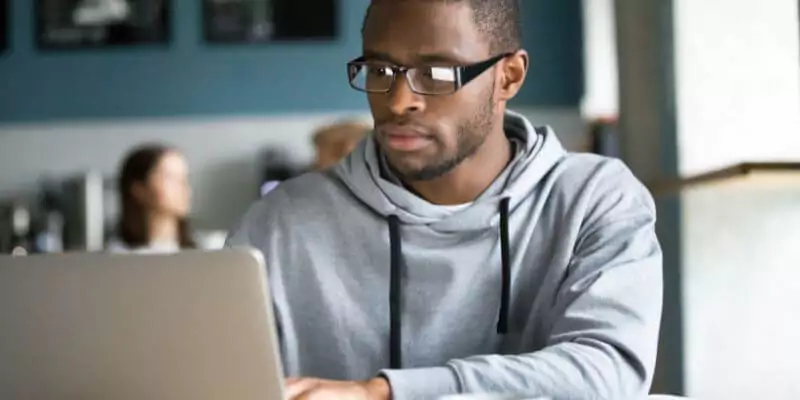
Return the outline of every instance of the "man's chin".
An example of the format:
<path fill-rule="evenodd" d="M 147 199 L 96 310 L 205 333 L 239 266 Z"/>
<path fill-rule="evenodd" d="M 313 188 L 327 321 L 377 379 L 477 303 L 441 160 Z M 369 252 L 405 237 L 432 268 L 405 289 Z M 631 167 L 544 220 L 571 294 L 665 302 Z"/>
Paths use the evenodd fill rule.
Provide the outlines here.
<path fill-rule="evenodd" d="M 395 163 L 389 161 L 389 165 L 393 174 L 399 178 L 405 180 L 411 179 L 416 176 L 420 174 L 422 170 L 420 168 L 416 168 L 401 164 Z"/>
<path fill-rule="evenodd" d="M 427 181 L 436 179 L 444 175 L 455 167 L 452 162 L 436 161 L 431 161 L 433 157 L 430 155 L 388 152 L 386 155 L 386 160 L 394 175 L 404 181 Z"/>
<path fill-rule="evenodd" d="M 441 177 L 451 170 L 453 168 L 446 168 L 442 166 L 435 166 L 415 167 L 401 166 L 398 168 L 392 166 L 392 172 L 399 178 L 405 182 L 421 182 L 434 180 Z"/>

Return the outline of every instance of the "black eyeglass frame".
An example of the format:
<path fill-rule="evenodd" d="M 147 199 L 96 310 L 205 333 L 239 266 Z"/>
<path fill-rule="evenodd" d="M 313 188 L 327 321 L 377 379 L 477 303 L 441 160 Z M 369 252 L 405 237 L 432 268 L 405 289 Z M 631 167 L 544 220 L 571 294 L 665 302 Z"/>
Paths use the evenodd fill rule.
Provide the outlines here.
<path fill-rule="evenodd" d="M 381 65 L 384 67 L 393 70 L 392 81 L 387 89 L 377 90 L 369 90 L 365 88 L 359 88 L 354 84 L 354 80 L 361 67 L 372 65 L 374 64 L 367 62 L 363 56 L 355 59 L 347 63 L 348 82 L 353 89 L 366 93 L 385 94 L 391 92 L 395 84 L 398 75 L 403 74 L 407 82 L 410 89 L 416 94 L 433 96 L 453 94 L 475 79 L 503 59 L 515 54 L 517 52 L 508 52 L 493 57 L 489 59 L 471 64 L 454 66 L 432 66 L 435 68 L 453 68 L 455 79 L 452 92 L 430 93 L 417 90 L 408 78 L 408 72 L 421 67 L 410 67 L 390 65 Z M 427 65 L 425 68 L 433 68 Z"/>

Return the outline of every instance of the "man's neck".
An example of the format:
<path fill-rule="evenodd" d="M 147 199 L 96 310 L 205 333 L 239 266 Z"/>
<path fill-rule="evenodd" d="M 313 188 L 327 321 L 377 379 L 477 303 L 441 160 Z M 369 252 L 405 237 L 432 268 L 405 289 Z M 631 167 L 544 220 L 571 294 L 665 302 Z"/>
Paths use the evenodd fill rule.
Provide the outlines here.
<path fill-rule="evenodd" d="M 404 181 L 405 185 L 430 203 L 442 205 L 454 205 L 472 202 L 484 192 L 497 178 L 507 166 L 512 158 L 512 149 L 511 144 L 505 134 L 493 134 L 488 137 L 476 154 L 465 160 L 450 172 L 438 178 L 425 181 Z"/>

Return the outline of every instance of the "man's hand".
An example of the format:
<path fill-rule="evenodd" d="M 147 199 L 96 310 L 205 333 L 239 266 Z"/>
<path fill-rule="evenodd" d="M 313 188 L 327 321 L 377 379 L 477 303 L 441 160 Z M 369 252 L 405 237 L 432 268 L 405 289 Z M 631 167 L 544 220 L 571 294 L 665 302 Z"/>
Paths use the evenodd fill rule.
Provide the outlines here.
<path fill-rule="evenodd" d="M 333 381 L 310 378 L 291 378 L 286 381 L 288 400 L 391 400 L 391 392 L 389 383 L 383 378 L 377 378 L 367 381 L 358 382 L 348 381 Z"/>

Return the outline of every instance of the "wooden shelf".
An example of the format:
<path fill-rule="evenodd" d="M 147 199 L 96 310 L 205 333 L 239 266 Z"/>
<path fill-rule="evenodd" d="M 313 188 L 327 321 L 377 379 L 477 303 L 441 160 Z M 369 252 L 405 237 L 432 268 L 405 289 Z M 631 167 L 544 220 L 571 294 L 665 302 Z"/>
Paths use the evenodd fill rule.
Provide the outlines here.
<path fill-rule="evenodd" d="M 747 162 L 689 177 L 677 179 L 655 181 L 648 185 L 654 196 L 671 195 L 686 189 L 706 185 L 717 184 L 756 178 L 771 182 L 795 182 L 800 183 L 800 162 Z"/>

